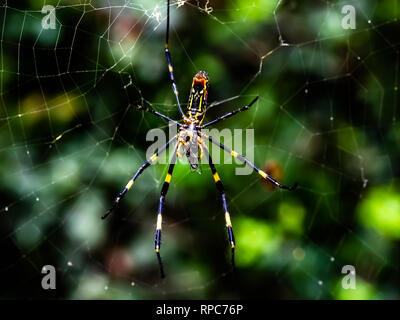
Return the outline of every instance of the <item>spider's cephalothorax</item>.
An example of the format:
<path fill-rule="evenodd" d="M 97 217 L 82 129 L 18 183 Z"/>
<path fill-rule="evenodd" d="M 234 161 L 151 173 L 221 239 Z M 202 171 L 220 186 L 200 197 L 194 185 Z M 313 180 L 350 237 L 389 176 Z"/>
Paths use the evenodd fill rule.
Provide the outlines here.
<path fill-rule="evenodd" d="M 290 187 L 282 184 L 271 177 L 265 172 L 257 167 L 249 160 L 242 155 L 219 142 L 215 140 L 200 130 L 231 117 L 243 111 L 248 110 L 258 99 L 258 95 L 247 105 L 219 117 L 205 124 L 202 124 L 205 114 L 207 106 L 207 99 L 209 84 L 209 77 L 205 71 L 200 71 L 194 76 L 193 80 L 187 108 L 187 114 L 185 115 L 181 107 L 178 94 L 178 89 L 175 80 L 171 56 L 168 45 L 169 33 L 169 20 L 170 0 L 168 0 L 167 9 L 167 22 L 165 52 L 172 89 L 176 99 L 177 107 L 183 119 L 183 123 L 175 120 L 149 107 L 139 105 L 138 109 L 151 113 L 160 117 L 179 126 L 179 133 L 176 135 L 141 165 L 122 191 L 116 197 L 114 203 L 102 218 L 106 218 L 115 208 L 145 169 L 155 162 L 159 155 L 167 149 L 173 141 L 179 141 L 176 146 L 162 187 L 157 214 L 157 220 L 154 246 L 160 268 L 161 276 L 164 277 L 163 265 L 160 254 L 162 221 L 165 200 L 169 187 L 171 181 L 176 158 L 186 156 L 189 161 L 192 170 L 198 170 L 198 164 L 204 153 L 205 157 L 208 161 L 214 181 L 222 200 L 222 207 L 225 213 L 225 220 L 228 237 L 231 248 L 232 267 L 234 265 L 234 255 L 235 241 L 232 224 L 228 208 L 223 185 L 213 162 L 207 146 L 204 144 L 207 140 L 239 160 L 251 168 L 265 180 L 277 187 L 283 189 L 292 190 L 296 188 L 297 183 Z"/>

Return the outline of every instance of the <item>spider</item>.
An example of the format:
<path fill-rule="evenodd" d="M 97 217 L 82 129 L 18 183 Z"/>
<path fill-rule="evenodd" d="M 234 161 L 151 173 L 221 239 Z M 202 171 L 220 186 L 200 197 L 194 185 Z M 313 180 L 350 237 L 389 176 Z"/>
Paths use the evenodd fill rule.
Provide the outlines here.
<path fill-rule="evenodd" d="M 202 124 L 207 108 L 207 101 L 209 86 L 209 75 L 204 71 L 199 71 L 193 78 L 186 114 L 182 110 L 179 99 L 177 86 L 174 77 L 171 54 L 168 47 L 169 39 L 170 0 L 168 0 L 167 9 L 167 18 L 165 52 L 173 92 L 175 96 L 178 109 L 182 117 L 183 124 L 161 113 L 150 108 L 138 105 L 137 108 L 157 116 L 174 123 L 179 126 L 179 132 L 146 161 L 141 166 L 127 184 L 123 190 L 119 193 L 111 207 L 101 219 L 106 219 L 131 188 L 136 180 L 143 172 L 147 168 L 156 161 L 159 155 L 163 152 L 176 140 L 177 144 L 173 153 L 167 174 L 162 187 L 157 214 L 157 218 L 155 240 L 155 250 L 159 266 L 161 277 L 165 277 L 163 265 L 160 254 L 162 221 L 162 217 L 165 200 L 171 180 L 175 163 L 178 157 L 186 156 L 192 170 L 198 170 L 198 163 L 204 154 L 207 158 L 216 186 L 222 200 L 222 205 L 225 215 L 225 219 L 228 237 L 231 248 L 231 258 L 232 268 L 235 264 L 234 260 L 235 240 L 230 215 L 228 211 L 223 183 L 220 178 L 204 141 L 207 140 L 216 145 L 250 167 L 264 179 L 279 188 L 290 190 L 297 188 L 297 183 L 290 187 L 284 185 L 275 180 L 266 173 L 258 168 L 246 158 L 240 154 L 213 139 L 212 137 L 202 133 L 202 129 L 226 119 L 242 111 L 249 110 L 254 103 L 258 100 L 258 96 L 253 99 L 249 104 L 217 118 L 205 124 Z"/>

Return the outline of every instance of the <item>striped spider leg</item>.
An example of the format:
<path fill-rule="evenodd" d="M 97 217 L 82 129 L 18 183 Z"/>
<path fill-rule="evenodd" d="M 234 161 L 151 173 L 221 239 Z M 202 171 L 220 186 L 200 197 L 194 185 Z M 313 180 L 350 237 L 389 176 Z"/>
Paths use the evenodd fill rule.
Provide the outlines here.
<path fill-rule="evenodd" d="M 159 265 L 161 277 L 164 279 L 165 275 L 161 258 L 160 254 L 161 242 L 162 217 L 162 214 L 165 202 L 165 198 L 167 194 L 172 176 L 173 170 L 176 162 L 177 156 L 178 144 L 177 144 L 170 163 L 168 171 L 161 190 L 161 195 L 159 201 L 157 217 L 156 231 L 155 238 L 155 250 L 157 257 Z"/>
<path fill-rule="evenodd" d="M 203 143 L 203 151 L 205 155 L 208 159 L 208 161 L 215 183 L 217 189 L 220 194 L 222 201 L 223 209 L 225 214 L 225 218 L 229 242 L 231 247 L 231 260 L 233 269 L 235 265 L 234 258 L 235 240 L 233 232 L 232 225 L 229 212 L 228 212 L 225 193 L 224 187 L 222 182 L 218 174 L 214 164 L 211 156 L 207 147 Z"/>
<path fill-rule="evenodd" d="M 245 111 L 250 109 L 251 107 L 259 98 L 257 95 L 250 103 L 250 104 L 247 105 L 238 109 L 232 111 L 209 122 L 205 124 L 200 126 L 201 130 L 202 129 L 209 126 L 214 124 L 231 117 L 235 115 L 240 112 Z"/>
<path fill-rule="evenodd" d="M 180 105 L 178 89 L 176 84 L 173 71 L 172 60 L 171 55 L 169 51 L 169 30 L 170 10 L 170 0 L 168 0 L 167 9 L 167 25 L 166 34 L 165 49 L 164 49 L 169 71 L 171 84 L 172 86 L 173 92 L 175 96 L 179 112 L 180 112 L 183 117 L 185 115 L 184 114 Z"/>
<path fill-rule="evenodd" d="M 145 161 L 130 180 L 129 181 L 125 187 L 118 195 L 115 200 L 113 205 L 109 208 L 105 215 L 102 216 L 102 219 L 106 219 L 112 212 L 123 198 L 127 192 L 128 191 L 130 190 L 135 181 L 143 172 L 148 167 L 155 162 L 159 155 L 167 149 L 172 141 L 173 141 L 178 137 L 176 136 L 175 136 L 170 140 L 163 146 L 159 148 L 157 152 L 153 154 L 151 158 Z"/>
<path fill-rule="evenodd" d="M 210 136 L 204 135 L 206 134 L 201 133 L 201 137 L 202 136 L 206 138 L 212 143 L 216 145 L 226 152 L 231 154 L 234 157 L 239 159 L 239 160 L 247 165 L 260 175 L 265 180 L 271 183 L 277 187 L 283 189 L 289 190 L 291 191 L 297 188 L 298 184 L 297 182 L 293 185 L 289 187 L 280 183 L 268 175 L 267 173 L 260 169 L 256 167 L 253 163 L 243 156 L 235 151 L 225 146 L 221 143 L 216 141 Z"/>
<path fill-rule="evenodd" d="M 139 110 L 145 111 L 152 114 L 157 116 L 163 119 L 173 123 L 179 126 L 180 128 L 182 125 L 182 124 L 175 120 L 174 120 L 167 116 L 149 107 L 143 107 L 142 105 L 138 105 L 137 108 Z"/>

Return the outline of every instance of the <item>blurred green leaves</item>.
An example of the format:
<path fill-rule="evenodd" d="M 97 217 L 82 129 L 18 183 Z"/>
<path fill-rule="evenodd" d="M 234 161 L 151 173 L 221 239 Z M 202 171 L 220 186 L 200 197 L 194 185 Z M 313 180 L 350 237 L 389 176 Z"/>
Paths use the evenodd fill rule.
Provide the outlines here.
<path fill-rule="evenodd" d="M 390 239 L 396 240 L 400 239 L 400 192 L 392 187 L 383 186 L 373 188 L 359 204 L 357 212 L 360 223 L 364 226 L 372 228 L 381 233 Z"/>
<path fill-rule="evenodd" d="M 105 211 L 101 204 L 100 197 L 97 193 L 93 192 L 92 193 L 84 194 L 70 209 L 68 215 L 68 226 L 67 230 L 71 238 L 75 241 L 86 244 L 89 246 L 96 246 L 105 238 L 106 224 L 104 223 L 98 223 L 101 221 L 99 213 Z"/>
<path fill-rule="evenodd" d="M 268 260 L 271 255 L 276 254 L 282 241 L 281 237 L 282 237 L 280 230 L 276 225 L 267 223 L 262 221 L 250 218 L 240 218 L 235 220 L 235 228 L 236 242 L 240 249 L 240 259 L 237 259 L 238 266 L 245 267 L 249 267 L 264 266 L 268 264 Z"/>
<path fill-rule="evenodd" d="M 273 15 L 274 11 L 278 4 L 278 0 L 255 0 L 251 1 L 245 0 L 237 0 L 232 2 L 232 6 L 235 10 L 229 10 L 230 16 L 233 20 L 245 20 L 249 22 L 249 26 L 256 22 L 265 21 L 271 19 Z"/>
<path fill-rule="evenodd" d="M 357 277 L 356 285 L 356 289 L 344 289 L 342 286 L 342 278 L 338 279 L 335 294 L 335 299 L 344 300 L 364 300 L 379 299 L 379 295 L 377 293 L 374 286 L 364 280 L 360 277 Z"/>
<path fill-rule="evenodd" d="M 279 206 L 278 214 L 280 226 L 286 231 L 294 234 L 301 235 L 303 232 L 303 222 L 305 215 L 305 211 L 303 207 L 299 205 L 296 205 L 288 203 L 281 203 Z"/>
<path fill-rule="evenodd" d="M 176 165 L 166 203 L 162 249 L 168 280 L 160 283 L 153 247 L 156 209 L 167 166 L 154 163 L 138 180 L 107 222 L 99 219 L 145 158 L 145 150 L 151 143 L 145 140 L 146 132 L 157 125 L 166 130 L 165 122 L 134 110 L 138 103 L 147 102 L 157 110 L 174 117 L 177 113 L 164 56 L 166 1 L 51 1 L 44 3 L 56 5 L 57 29 L 41 30 L 41 3 L 31 0 L 10 3 L 0 8 L 3 25 L 1 62 L 0 152 L 2 239 L 6 251 L 5 266 L 12 272 L 38 276 L 28 260 L 37 265 L 51 260 L 71 271 L 64 280 L 68 288 L 61 295 L 78 299 L 180 297 L 185 298 L 258 297 L 288 298 L 369 299 L 398 296 L 396 256 L 400 237 L 400 195 L 397 185 L 400 133 L 398 123 L 398 43 L 394 20 L 398 15 L 398 1 L 354 1 L 324 2 L 290 1 L 262 0 L 210 1 L 211 13 L 204 13 L 204 1 L 172 2 L 170 45 L 181 102 L 184 107 L 194 71 L 204 68 L 211 76 L 210 102 L 228 100 L 207 112 L 207 120 L 243 105 L 259 94 L 260 100 L 249 111 L 218 125 L 218 129 L 255 128 L 254 163 L 261 168 L 271 159 L 283 169 L 282 183 L 299 182 L 300 188 L 292 192 L 265 190 L 257 174 L 236 177 L 234 169 L 238 164 L 216 166 L 225 187 L 236 238 L 236 262 L 240 269 L 233 282 L 229 277 L 229 251 L 220 200 L 208 166 L 204 164 L 202 174 L 191 173 L 187 163 Z M 122 277 L 110 271 L 107 255 L 122 248 L 133 263 Z M 357 290 L 344 290 L 341 286 L 340 266 L 352 263 L 357 269 Z M 343 4 L 355 4 L 357 12 L 357 30 L 342 30 L 340 9 Z M 23 288 L 32 290 L 29 299 L 37 293 L 34 281 Z M 264 291 L 276 283 L 282 290 Z M 16 290 L 13 282 L 5 288 Z M 279 31 L 273 15 L 275 8 Z"/>

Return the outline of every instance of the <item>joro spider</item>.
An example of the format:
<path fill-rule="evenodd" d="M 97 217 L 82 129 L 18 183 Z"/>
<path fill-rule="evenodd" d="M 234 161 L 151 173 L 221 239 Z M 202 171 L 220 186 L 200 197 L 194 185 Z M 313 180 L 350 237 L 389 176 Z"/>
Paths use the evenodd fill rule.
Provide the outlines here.
<path fill-rule="evenodd" d="M 160 255 L 162 220 L 162 214 L 165 201 L 177 157 L 181 158 L 186 155 L 192 170 L 198 169 L 198 162 L 202 157 L 204 153 L 207 156 L 209 165 L 217 188 L 220 194 L 224 211 L 228 237 L 231 248 L 231 257 L 232 267 L 234 267 L 234 256 L 235 242 L 230 215 L 228 211 L 223 184 L 217 172 L 208 149 L 204 143 L 204 140 L 208 140 L 252 168 L 265 180 L 282 189 L 292 190 L 297 187 L 297 183 L 290 187 L 284 185 L 273 179 L 265 172 L 256 167 L 253 163 L 240 154 L 218 142 L 201 132 L 202 129 L 226 119 L 242 111 L 248 110 L 258 100 L 258 96 L 253 99 L 249 104 L 217 118 L 203 125 L 202 124 L 207 108 L 207 100 L 209 85 L 209 75 L 204 71 L 200 71 L 194 76 L 187 106 L 187 115 L 184 114 L 180 104 L 177 86 L 174 77 L 171 55 L 168 47 L 169 39 L 170 0 L 168 0 L 167 9 L 167 22 L 166 31 L 165 54 L 168 66 L 171 84 L 177 103 L 178 109 L 182 116 L 183 123 L 176 121 L 161 113 L 150 108 L 138 105 L 138 109 L 151 113 L 166 120 L 173 122 L 179 126 L 179 133 L 157 151 L 151 158 L 145 161 L 130 180 L 122 191 L 117 196 L 114 203 L 102 218 L 106 219 L 131 188 L 136 180 L 143 172 L 147 168 L 156 161 L 159 155 L 169 147 L 171 143 L 177 140 L 177 144 L 173 153 L 167 174 L 161 190 L 161 194 L 158 207 L 155 240 L 155 250 L 159 265 L 161 277 L 165 277 L 162 260 Z"/>

